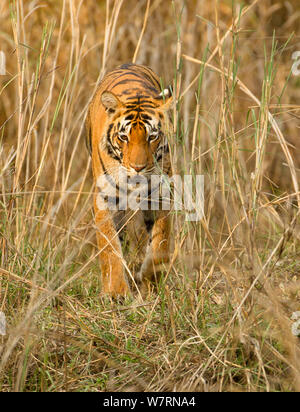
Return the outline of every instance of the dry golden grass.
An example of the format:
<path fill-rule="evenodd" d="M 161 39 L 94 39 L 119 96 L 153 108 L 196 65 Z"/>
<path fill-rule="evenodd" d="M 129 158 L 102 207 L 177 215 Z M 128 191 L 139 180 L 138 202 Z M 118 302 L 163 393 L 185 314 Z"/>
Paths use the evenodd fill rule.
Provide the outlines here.
<path fill-rule="evenodd" d="M 6 391 L 300 391 L 300 339 L 292 333 L 293 313 L 300 310 L 300 193 L 299 184 L 300 168 L 299 119 L 300 77 L 291 73 L 293 52 L 300 50 L 299 0 L 248 0 L 242 10 L 238 1 L 104 0 L 5 1 L 0 3 L 0 50 L 5 52 L 7 74 L 0 79 L 0 308 L 7 318 L 7 334 L 0 337 L 0 389 Z M 186 222 L 180 214 L 173 216 L 174 247 L 165 277 L 145 302 L 133 296 L 120 305 L 100 296 L 100 280 L 91 201 L 93 190 L 90 160 L 84 146 L 84 121 L 88 104 L 99 81 L 108 70 L 129 60 L 148 65 L 174 87 L 177 103 L 174 109 L 174 135 L 171 141 L 173 162 L 179 172 L 205 175 L 205 217 L 199 222 Z"/>

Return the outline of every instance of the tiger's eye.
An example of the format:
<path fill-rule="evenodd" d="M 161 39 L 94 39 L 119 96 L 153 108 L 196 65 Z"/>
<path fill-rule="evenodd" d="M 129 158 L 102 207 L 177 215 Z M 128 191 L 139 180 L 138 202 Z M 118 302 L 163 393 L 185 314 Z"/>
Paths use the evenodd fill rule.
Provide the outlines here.
<path fill-rule="evenodd" d="M 148 138 L 149 142 L 153 142 L 154 141 L 159 137 L 159 133 L 154 133 L 148 136 L 150 137 Z"/>
<path fill-rule="evenodd" d="M 118 134 L 118 139 L 122 141 L 123 142 L 128 142 L 128 138 L 127 135 L 123 134 Z"/>

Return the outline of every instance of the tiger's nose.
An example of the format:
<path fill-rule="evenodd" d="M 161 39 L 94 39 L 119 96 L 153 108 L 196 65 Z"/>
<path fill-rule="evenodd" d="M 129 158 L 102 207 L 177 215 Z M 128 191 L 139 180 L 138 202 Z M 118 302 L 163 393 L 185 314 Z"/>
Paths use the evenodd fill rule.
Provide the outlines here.
<path fill-rule="evenodd" d="M 142 171 L 144 168 L 145 170 L 146 164 L 141 165 L 137 164 L 130 164 L 131 167 L 138 172 Z"/>

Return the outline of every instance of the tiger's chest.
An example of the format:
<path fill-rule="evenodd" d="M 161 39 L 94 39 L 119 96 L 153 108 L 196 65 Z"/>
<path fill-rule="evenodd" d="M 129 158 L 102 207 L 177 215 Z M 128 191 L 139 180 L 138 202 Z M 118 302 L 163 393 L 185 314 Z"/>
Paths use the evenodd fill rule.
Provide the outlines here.
<path fill-rule="evenodd" d="M 113 174 L 104 173 L 97 178 L 97 205 L 100 210 L 109 210 L 114 214 L 119 211 L 120 212 L 130 210 L 140 210 L 144 211 L 153 210 L 158 210 L 161 199 L 161 190 L 163 179 L 163 175 L 156 175 L 154 174 L 149 176 L 137 175 L 129 176 L 121 165 L 115 169 Z"/>

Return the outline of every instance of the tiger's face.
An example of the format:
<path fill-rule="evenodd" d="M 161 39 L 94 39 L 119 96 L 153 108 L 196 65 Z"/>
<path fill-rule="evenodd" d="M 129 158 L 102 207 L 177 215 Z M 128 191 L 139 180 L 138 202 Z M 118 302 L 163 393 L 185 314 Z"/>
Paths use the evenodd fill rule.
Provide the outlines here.
<path fill-rule="evenodd" d="M 108 125 L 106 131 L 106 135 L 103 143 L 109 155 L 120 163 L 122 167 L 126 170 L 127 175 L 131 176 L 139 174 L 147 176 L 159 172 L 159 164 L 162 159 L 164 154 L 168 152 L 167 131 L 169 125 L 166 111 L 171 107 L 171 98 L 165 99 L 160 95 L 155 98 L 139 94 L 123 102 L 113 93 L 109 91 L 104 91 L 101 96 L 101 101 L 108 115 Z"/>

